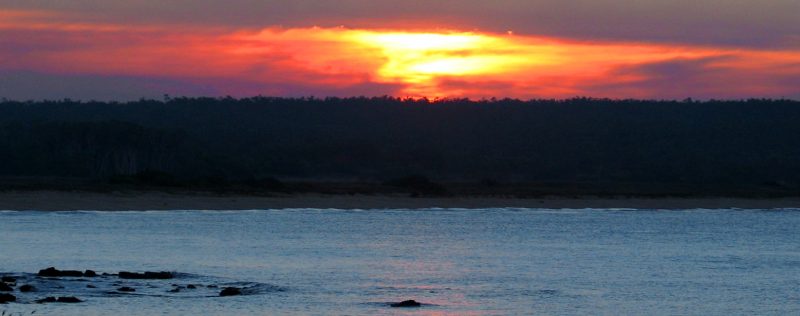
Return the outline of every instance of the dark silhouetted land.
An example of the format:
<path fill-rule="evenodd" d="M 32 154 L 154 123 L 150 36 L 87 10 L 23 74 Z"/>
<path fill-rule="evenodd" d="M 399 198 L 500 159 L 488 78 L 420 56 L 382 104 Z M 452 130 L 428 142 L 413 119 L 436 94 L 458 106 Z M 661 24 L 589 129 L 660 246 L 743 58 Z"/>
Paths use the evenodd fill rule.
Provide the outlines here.
<path fill-rule="evenodd" d="M 461 198 L 536 199 L 542 197 L 681 197 L 685 198 L 722 197 L 762 199 L 800 196 L 800 102 L 788 100 L 692 101 L 615 100 L 580 98 L 565 100 L 448 100 L 436 101 L 389 98 L 279 98 L 258 97 L 242 99 L 224 98 L 180 98 L 120 103 L 61 101 L 24 102 L 2 101 L 0 109 L 0 191 L 155 192 L 184 195 L 201 192 L 218 195 L 269 197 L 306 196 L 403 196 L 433 198 Z"/>

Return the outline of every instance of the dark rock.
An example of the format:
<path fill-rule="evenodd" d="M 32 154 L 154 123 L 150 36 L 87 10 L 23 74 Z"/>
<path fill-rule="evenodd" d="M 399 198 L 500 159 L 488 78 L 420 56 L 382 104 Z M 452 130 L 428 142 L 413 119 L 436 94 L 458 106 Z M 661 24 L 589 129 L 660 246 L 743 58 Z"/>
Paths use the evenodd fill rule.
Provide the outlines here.
<path fill-rule="evenodd" d="M 192 284 L 190 284 L 185 287 L 188 289 L 196 289 L 196 286 Z"/>
<path fill-rule="evenodd" d="M 16 301 L 16 297 L 14 295 L 8 294 L 2 293 L 4 294 L 0 294 L 0 304 L 4 304 L 10 302 L 14 302 Z"/>
<path fill-rule="evenodd" d="M 80 277 L 84 276 L 83 272 L 74 270 L 58 270 L 53 267 L 52 267 L 38 271 L 38 276 L 45 277 Z"/>
<path fill-rule="evenodd" d="M 170 279 L 174 278 L 174 274 L 171 272 L 167 272 L 161 271 L 163 272 L 145 272 L 144 275 L 146 279 Z"/>
<path fill-rule="evenodd" d="M 54 297 L 45 297 L 47 298 L 37 300 L 34 302 L 39 303 L 52 303 L 57 301 L 58 300 Z"/>
<path fill-rule="evenodd" d="M 20 292 L 32 292 L 36 291 L 36 288 L 34 286 L 27 284 L 20 286 L 19 289 Z"/>
<path fill-rule="evenodd" d="M 137 291 L 133 288 L 129 287 L 121 287 L 117 289 L 117 291 L 124 292 L 133 292 Z"/>
<path fill-rule="evenodd" d="M 420 307 L 422 304 L 414 300 L 407 300 L 397 303 L 391 303 L 390 306 L 393 307 Z"/>
<path fill-rule="evenodd" d="M 90 288 L 95 288 L 97 287 L 91 284 L 89 284 L 85 287 Z"/>
<path fill-rule="evenodd" d="M 75 297 L 45 297 L 47 298 L 37 300 L 34 302 L 39 303 L 78 303 L 83 302 L 83 301 Z"/>
<path fill-rule="evenodd" d="M 170 279 L 174 278 L 174 274 L 171 272 L 152 272 L 136 273 L 123 271 L 119 273 L 119 277 L 123 279 Z"/>
<path fill-rule="evenodd" d="M 97 277 L 97 273 L 95 271 L 91 270 L 86 270 L 83 274 L 83 276 L 88 277 Z"/>
<path fill-rule="evenodd" d="M 59 297 L 57 300 L 58 303 L 78 303 L 83 302 L 83 301 L 75 297 Z"/>
<path fill-rule="evenodd" d="M 10 292 L 14 289 L 5 283 L 0 282 L 0 291 L 3 292 Z"/>
<path fill-rule="evenodd" d="M 181 288 L 180 287 L 176 287 L 170 290 L 168 290 L 168 292 L 173 293 L 177 293 L 181 291 Z"/>
<path fill-rule="evenodd" d="M 9 283 L 14 283 L 16 282 L 16 278 L 11 276 L 3 276 L 1 280 L 2 282 Z"/>
<path fill-rule="evenodd" d="M 218 288 L 218 286 L 216 285 L 208 285 L 207 288 Z"/>
<path fill-rule="evenodd" d="M 232 287 L 226 287 L 220 292 L 219 296 L 232 296 L 241 295 L 242 293 L 240 288 Z"/>

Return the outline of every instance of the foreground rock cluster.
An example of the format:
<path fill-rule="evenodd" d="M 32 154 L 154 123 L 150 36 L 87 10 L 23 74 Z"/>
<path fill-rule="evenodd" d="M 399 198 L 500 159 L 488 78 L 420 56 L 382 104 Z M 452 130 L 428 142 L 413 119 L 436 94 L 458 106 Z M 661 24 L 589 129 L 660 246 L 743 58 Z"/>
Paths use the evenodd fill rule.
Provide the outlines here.
<path fill-rule="evenodd" d="M 251 282 L 221 282 L 212 284 L 184 283 L 188 281 L 214 281 L 212 277 L 198 276 L 165 271 L 153 271 L 137 272 L 121 271 L 117 273 L 99 273 L 92 270 L 60 270 L 54 267 L 50 267 L 33 274 L 20 273 L 2 275 L 0 286 L 0 304 L 13 303 L 80 303 L 91 297 L 122 297 L 126 295 L 163 296 L 167 293 L 174 295 L 189 295 L 203 297 L 221 297 L 257 294 L 269 291 L 278 291 L 283 290 L 275 286 Z M 67 292 L 71 295 L 62 295 Z"/>
<path fill-rule="evenodd" d="M 99 273 L 92 270 L 60 270 L 52 267 L 37 271 L 39 273 L 0 273 L 0 304 L 14 303 L 21 304 L 72 304 L 90 301 L 94 298 L 124 298 L 134 296 L 206 298 L 264 294 L 271 292 L 283 292 L 284 288 L 263 283 L 234 281 L 212 277 L 164 271 L 151 271 L 139 272 L 121 271 L 117 273 Z M 396 302 L 380 303 L 393 308 L 413 308 L 427 305 L 414 300 L 405 300 Z"/>

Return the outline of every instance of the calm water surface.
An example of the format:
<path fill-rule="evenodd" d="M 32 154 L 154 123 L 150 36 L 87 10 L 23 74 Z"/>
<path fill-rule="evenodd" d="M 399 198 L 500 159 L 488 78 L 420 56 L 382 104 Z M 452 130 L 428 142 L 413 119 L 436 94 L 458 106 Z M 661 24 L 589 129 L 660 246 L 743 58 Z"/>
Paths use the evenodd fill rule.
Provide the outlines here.
<path fill-rule="evenodd" d="M 157 296 L 97 297 L 76 305 L 0 304 L 0 311 L 60 315 L 170 315 L 181 314 L 204 315 L 571 315 L 653 315 L 800 315 L 800 210 L 558 210 L 524 209 L 445 210 L 303 210 L 122 212 L 0 212 L 0 272 L 35 272 L 47 266 L 115 272 L 121 270 L 168 270 L 232 280 L 258 282 L 278 286 L 282 291 L 236 297 L 161 297 Z M 402 311 L 387 307 L 384 302 L 413 299 L 434 305 Z"/>

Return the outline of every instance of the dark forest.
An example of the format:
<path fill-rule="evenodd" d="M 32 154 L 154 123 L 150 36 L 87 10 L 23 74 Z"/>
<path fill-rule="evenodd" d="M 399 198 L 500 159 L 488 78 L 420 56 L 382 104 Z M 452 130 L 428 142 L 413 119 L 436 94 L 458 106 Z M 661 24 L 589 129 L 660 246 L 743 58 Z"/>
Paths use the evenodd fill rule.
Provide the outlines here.
<path fill-rule="evenodd" d="M 162 101 L 146 100 L 125 103 L 62 101 L 0 101 L 0 175 L 4 189 L 59 188 L 197 188 L 250 190 L 256 192 L 303 190 L 344 190 L 351 193 L 371 193 L 398 188 L 430 194 L 505 194 L 528 195 L 561 194 L 632 195 L 738 195 L 783 196 L 800 194 L 800 102 L 787 100 L 699 101 L 660 101 L 577 98 L 564 100 L 423 100 L 391 98 L 166 98 Z M 334 183 L 347 189 L 322 189 L 312 183 Z"/>

